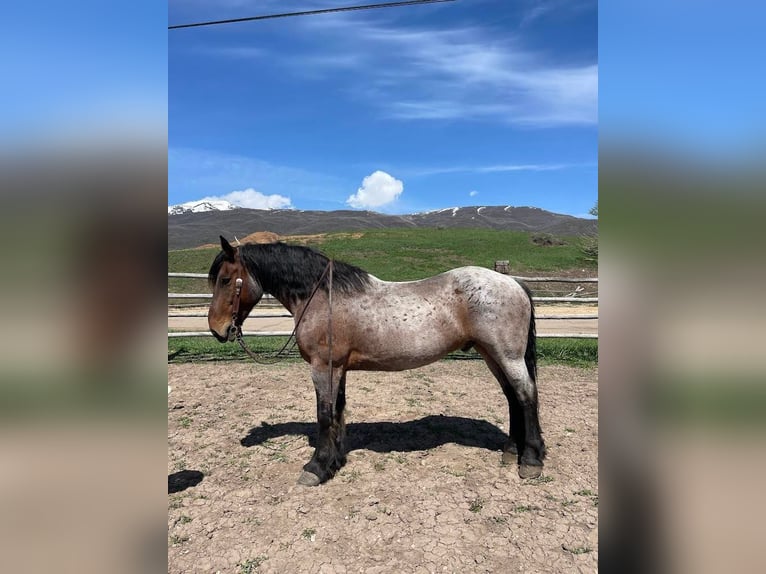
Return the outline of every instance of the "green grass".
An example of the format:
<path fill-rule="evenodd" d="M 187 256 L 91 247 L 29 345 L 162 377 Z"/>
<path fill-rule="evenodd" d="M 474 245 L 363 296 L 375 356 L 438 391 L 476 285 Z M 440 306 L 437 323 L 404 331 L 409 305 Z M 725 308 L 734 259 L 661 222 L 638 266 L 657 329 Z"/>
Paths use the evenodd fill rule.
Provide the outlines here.
<path fill-rule="evenodd" d="M 480 512 L 483 509 L 485 501 L 481 498 L 476 498 L 470 502 L 469 509 L 471 512 L 476 513 Z"/>
<path fill-rule="evenodd" d="M 598 363 L 598 339 L 550 339 L 538 338 L 537 343 L 538 365 L 563 364 L 578 367 L 595 367 Z"/>
<path fill-rule="evenodd" d="M 587 489 L 583 489 L 575 492 L 572 494 L 579 496 L 594 496 L 594 494 L 591 490 Z"/>
<path fill-rule="evenodd" d="M 244 562 L 239 564 L 240 568 L 240 574 L 251 574 L 257 571 L 257 570 L 262 563 L 269 558 L 265 555 L 260 555 L 255 558 L 249 559 Z"/>
<path fill-rule="evenodd" d="M 236 342 L 223 344 L 218 342 L 212 337 L 192 337 L 168 338 L 168 355 L 176 354 L 170 362 L 186 362 L 210 360 L 222 361 L 229 360 L 242 360 L 251 361 Z M 280 350 L 287 341 L 287 337 L 245 337 L 246 345 L 254 352 L 270 355 Z M 285 360 L 294 362 L 302 360 L 294 349 Z"/>
<path fill-rule="evenodd" d="M 176 518 L 175 524 L 186 524 L 194 520 L 190 517 L 185 515 L 181 515 L 177 520 Z"/>
<path fill-rule="evenodd" d="M 302 242 L 318 249 L 329 256 L 358 266 L 384 280 L 401 281 L 420 279 L 463 265 L 475 265 L 492 268 L 496 260 L 509 260 L 513 274 L 524 274 L 532 272 L 551 272 L 562 269 L 582 268 L 592 272 L 596 269 L 595 263 L 584 258 L 576 238 L 564 238 L 566 245 L 542 246 L 533 244 L 530 234 L 523 232 L 476 229 L 389 229 L 360 232 L 352 235 L 346 233 L 331 233 L 318 240 Z M 188 272 L 207 273 L 218 248 L 180 250 L 168 252 L 168 270 L 172 272 Z M 169 280 L 169 290 L 191 286 L 202 289 L 207 284 L 204 279 L 174 279 Z"/>
<path fill-rule="evenodd" d="M 598 365 L 598 341 L 593 339 L 537 339 L 538 364 L 543 365 L 561 364 L 589 369 Z M 168 338 L 168 354 L 173 356 L 171 362 L 188 362 L 212 360 L 218 361 L 235 360 L 251 361 L 236 343 L 221 344 L 211 337 L 207 338 Z M 281 349 L 287 339 L 286 337 L 245 337 L 248 348 L 258 353 L 273 353 Z M 450 355 L 449 359 L 473 359 L 480 360 L 480 356 L 473 350 L 466 353 L 457 352 Z M 296 348 L 284 359 L 289 362 L 302 362 Z M 417 399 L 407 399 L 409 406 L 419 406 Z"/>
<path fill-rule="evenodd" d="M 517 505 L 513 507 L 512 511 L 517 513 L 521 513 L 535 511 L 541 509 L 537 506 L 533 505 Z"/>
<path fill-rule="evenodd" d="M 173 534 L 169 538 L 170 543 L 174 546 L 182 544 L 189 541 L 190 540 L 189 536 Z"/>
<path fill-rule="evenodd" d="M 301 535 L 303 539 L 309 540 L 316 535 L 316 529 L 312 528 L 308 528 L 304 529 Z"/>

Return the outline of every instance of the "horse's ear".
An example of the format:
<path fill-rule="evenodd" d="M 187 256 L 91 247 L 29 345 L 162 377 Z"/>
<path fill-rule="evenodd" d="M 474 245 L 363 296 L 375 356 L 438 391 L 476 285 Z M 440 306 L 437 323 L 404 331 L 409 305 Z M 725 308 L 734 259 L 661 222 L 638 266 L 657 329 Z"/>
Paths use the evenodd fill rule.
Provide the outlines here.
<path fill-rule="evenodd" d="M 221 246 L 228 259 L 233 261 L 235 258 L 235 249 L 223 236 L 219 236 L 220 238 Z"/>

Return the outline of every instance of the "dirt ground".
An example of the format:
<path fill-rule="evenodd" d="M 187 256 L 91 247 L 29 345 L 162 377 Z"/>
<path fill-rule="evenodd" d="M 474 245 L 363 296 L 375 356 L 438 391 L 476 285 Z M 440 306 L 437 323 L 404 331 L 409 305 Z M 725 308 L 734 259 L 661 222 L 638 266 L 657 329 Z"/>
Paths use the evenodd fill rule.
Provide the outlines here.
<path fill-rule="evenodd" d="M 169 364 L 168 431 L 169 508 L 168 513 L 168 572 L 244 573 L 349 573 L 482 572 L 505 573 L 596 572 L 598 561 L 598 467 L 597 370 L 554 366 L 539 368 L 540 421 L 549 452 L 541 479 L 520 480 L 515 466 L 502 466 L 500 451 L 508 429 L 508 406 L 499 387 L 481 360 L 442 361 L 421 369 L 399 373 L 349 372 L 347 387 L 348 463 L 332 480 L 314 489 L 295 484 L 303 465 L 312 456 L 315 431 L 315 399 L 307 364 L 295 363 L 264 366 L 251 363 Z"/>

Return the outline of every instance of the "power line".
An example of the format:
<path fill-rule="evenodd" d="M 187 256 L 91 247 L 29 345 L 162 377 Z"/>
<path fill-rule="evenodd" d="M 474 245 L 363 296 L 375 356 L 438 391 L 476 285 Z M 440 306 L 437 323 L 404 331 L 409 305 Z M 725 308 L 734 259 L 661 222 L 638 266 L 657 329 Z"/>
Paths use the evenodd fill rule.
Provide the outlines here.
<path fill-rule="evenodd" d="M 303 16 L 329 13 L 364 10 L 371 9 L 399 7 L 411 5 L 452 2 L 456 0 L 409 0 L 404 1 L 365 5 L 332 8 L 286 13 L 264 15 L 223 20 L 200 22 L 196 23 L 182 24 L 168 26 L 169 30 L 176 29 L 207 26 L 252 21 L 298 16 Z"/>

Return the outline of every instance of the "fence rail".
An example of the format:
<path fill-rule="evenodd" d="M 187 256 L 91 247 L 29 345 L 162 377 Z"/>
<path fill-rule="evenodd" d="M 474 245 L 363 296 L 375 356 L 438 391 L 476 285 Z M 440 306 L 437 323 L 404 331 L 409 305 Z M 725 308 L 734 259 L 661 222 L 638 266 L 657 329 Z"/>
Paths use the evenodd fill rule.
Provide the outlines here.
<path fill-rule="evenodd" d="M 168 299 L 211 299 L 213 294 L 207 293 L 198 294 L 178 293 L 172 293 L 168 292 Z M 262 298 L 264 301 L 268 301 L 272 302 L 277 300 L 274 297 L 268 294 L 264 294 Z"/>
<path fill-rule="evenodd" d="M 189 337 L 212 337 L 211 331 L 187 331 L 185 332 L 168 332 L 168 338 Z M 243 336 L 287 336 L 291 335 L 292 331 L 243 331 Z"/>
<path fill-rule="evenodd" d="M 598 283 L 598 278 L 585 278 L 541 277 L 531 277 L 515 276 L 511 275 L 512 278 L 526 282 L 552 282 L 575 283 Z"/>
<path fill-rule="evenodd" d="M 596 283 L 600 280 L 597 278 L 576 278 L 554 277 L 533 277 L 515 276 L 511 275 L 515 279 L 530 282 L 556 282 L 579 283 Z M 208 274 L 200 273 L 168 272 L 168 277 L 183 278 L 207 278 Z"/>
<path fill-rule="evenodd" d="M 598 303 L 598 297 L 537 297 L 533 296 L 533 301 L 538 302 L 558 302 L 581 303 Z M 168 293 L 168 299 L 212 299 L 212 294 Z"/>
<path fill-rule="evenodd" d="M 580 333 L 568 334 L 546 334 L 538 333 L 536 338 L 571 338 L 594 339 L 598 338 L 598 334 L 584 334 Z M 212 337 L 211 331 L 188 331 L 180 332 L 168 332 L 168 338 L 195 337 Z M 291 335 L 292 331 L 243 331 L 243 336 L 265 337 L 266 336 L 287 336 Z"/>
<path fill-rule="evenodd" d="M 566 314 L 562 315 L 537 315 L 536 320 L 572 320 L 570 319 L 593 320 L 598 319 L 598 314 L 586 315 L 573 315 Z M 193 312 L 189 313 L 169 313 L 168 318 L 203 318 L 208 316 L 208 313 L 204 312 Z M 275 318 L 292 318 L 293 314 L 287 313 L 259 314 L 254 314 L 250 313 L 247 318 L 260 318 L 264 319 Z"/>
<path fill-rule="evenodd" d="M 598 304 L 598 297 L 582 297 L 570 296 L 562 297 L 532 296 L 534 303 L 549 303 Z M 527 277 L 510 275 L 515 279 L 531 283 L 539 282 L 582 283 L 598 283 L 599 278 L 541 277 Z M 538 315 L 537 320 L 598 320 L 598 314 L 569 315 L 565 314 Z M 548 334 L 538 333 L 537 338 L 566 338 L 597 339 L 599 334 L 575 333 L 564 333 Z M 201 299 L 208 300 L 212 298 L 212 293 L 174 293 L 168 292 L 168 299 Z M 169 338 L 190 337 L 212 337 L 210 331 L 175 331 L 167 333 Z M 243 336 L 289 336 L 292 331 L 245 331 Z M 203 273 L 169 272 L 168 278 L 188 278 L 207 279 L 208 275 Z M 188 312 L 186 313 L 168 313 L 169 318 L 183 318 L 206 317 L 208 313 L 200 312 Z M 286 318 L 293 316 L 289 313 L 249 315 L 253 318 Z M 266 302 L 277 303 L 273 296 L 266 294 L 263 298 Z"/>
<path fill-rule="evenodd" d="M 170 318 L 199 318 L 208 316 L 208 312 L 190 312 L 188 313 L 169 313 L 168 316 Z M 250 318 L 261 318 L 265 319 L 272 318 L 290 318 L 294 316 L 289 313 L 258 314 L 252 314 L 252 313 L 247 316 Z"/>

